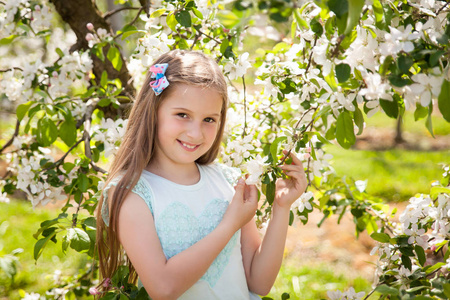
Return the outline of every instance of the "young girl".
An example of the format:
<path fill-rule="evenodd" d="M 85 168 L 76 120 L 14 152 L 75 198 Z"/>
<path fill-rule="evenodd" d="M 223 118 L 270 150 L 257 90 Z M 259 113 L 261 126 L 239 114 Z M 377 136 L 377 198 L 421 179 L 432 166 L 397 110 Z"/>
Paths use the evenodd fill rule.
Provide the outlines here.
<path fill-rule="evenodd" d="M 137 276 L 152 299 L 260 299 L 256 294 L 264 295 L 269 292 L 275 280 L 281 264 L 288 226 L 290 206 L 305 191 L 306 179 L 302 164 L 297 157 L 292 155 L 293 164 L 281 166 L 289 179 L 277 180 L 272 216 L 262 243 L 253 218 L 257 207 L 257 188 L 253 185 L 246 185 L 242 178 L 232 187 L 231 169 L 214 163 L 222 140 L 227 108 L 227 89 L 224 77 L 219 67 L 213 60 L 198 52 L 174 50 L 161 56 L 151 68 L 143 87 L 131 111 L 125 136 L 113 163 L 99 205 L 97 238 L 101 273 L 104 280 L 111 277 L 120 265 L 126 263 L 130 269 L 130 279 L 136 284 Z"/>

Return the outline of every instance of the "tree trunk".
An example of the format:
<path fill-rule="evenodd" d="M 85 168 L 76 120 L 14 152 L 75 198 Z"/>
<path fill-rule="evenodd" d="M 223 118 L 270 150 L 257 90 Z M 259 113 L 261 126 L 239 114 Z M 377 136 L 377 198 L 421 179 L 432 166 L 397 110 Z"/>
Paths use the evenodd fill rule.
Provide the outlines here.
<path fill-rule="evenodd" d="M 71 51 L 82 49 L 83 50 L 89 49 L 87 40 L 85 39 L 86 35 L 90 31 L 86 28 L 87 23 L 93 23 L 95 30 L 102 27 L 112 34 L 111 26 L 103 17 L 93 1 L 91 0 L 50 0 L 50 2 L 54 4 L 56 10 L 62 18 L 62 20 L 68 24 L 77 36 L 77 43 L 71 47 Z M 125 94 L 128 96 L 134 97 L 136 92 L 131 82 L 131 77 L 126 66 L 126 62 L 121 53 L 121 56 L 123 63 L 121 70 L 117 71 L 108 60 L 102 61 L 95 55 L 91 55 L 93 62 L 93 72 L 96 78 L 96 82 L 99 83 L 103 71 L 106 70 L 108 74 L 108 78 L 112 79 L 119 78 L 121 81 L 125 89 Z M 105 58 L 109 47 L 104 47 Z"/>

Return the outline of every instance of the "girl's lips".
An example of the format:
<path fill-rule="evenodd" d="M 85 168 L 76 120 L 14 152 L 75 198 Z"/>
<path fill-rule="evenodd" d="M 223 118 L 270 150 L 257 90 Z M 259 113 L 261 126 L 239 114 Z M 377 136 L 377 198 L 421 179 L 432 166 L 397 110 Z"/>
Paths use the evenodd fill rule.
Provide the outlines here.
<path fill-rule="evenodd" d="M 184 149 L 190 152 L 192 152 L 196 150 L 200 145 L 192 144 L 188 143 L 178 140 L 177 140 Z"/>

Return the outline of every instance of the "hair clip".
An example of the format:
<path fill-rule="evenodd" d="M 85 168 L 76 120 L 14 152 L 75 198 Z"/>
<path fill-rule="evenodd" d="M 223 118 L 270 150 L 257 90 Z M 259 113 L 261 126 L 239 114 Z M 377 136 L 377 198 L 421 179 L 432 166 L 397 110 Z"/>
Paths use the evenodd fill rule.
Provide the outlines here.
<path fill-rule="evenodd" d="M 168 66 L 167 62 L 162 64 L 156 64 L 150 67 L 150 71 L 152 72 L 151 78 L 155 78 L 155 80 L 150 82 L 150 86 L 154 91 L 156 95 L 157 96 L 161 94 L 163 90 L 169 86 L 169 83 L 165 75 L 166 70 Z"/>

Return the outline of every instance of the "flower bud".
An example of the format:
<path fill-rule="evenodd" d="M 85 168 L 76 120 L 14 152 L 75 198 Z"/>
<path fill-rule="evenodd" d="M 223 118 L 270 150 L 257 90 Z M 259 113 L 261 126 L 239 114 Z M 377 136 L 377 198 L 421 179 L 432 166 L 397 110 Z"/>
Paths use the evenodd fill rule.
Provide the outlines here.
<path fill-rule="evenodd" d="M 86 34 L 85 40 L 86 39 L 88 41 L 90 41 L 94 39 L 94 35 L 90 33 Z"/>
<path fill-rule="evenodd" d="M 89 290 L 89 293 L 92 295 L 99 295 L 100 293 L 95 287 L 91 287 Z"/>
<path fill-rule="evenodd" d="M 34 7 L 35 11 L 40 11 L 41 9 L 42 8 L 38 5 L 37 5 Z"/>
<path fill-rule="evenodd" d="M 86 27 L 89 31 L 93 31 L 94 29 L 94 25 L 91 23 L 87 23 Z"/>
<path fill-rule="evenodd" d="M 107 288 L 108 287 L 109 287 L 111 283 L 111 279 L 110 278 L 106 278 L 103 283 L 103 285 L 102 283 L 103 287 Z"/>

